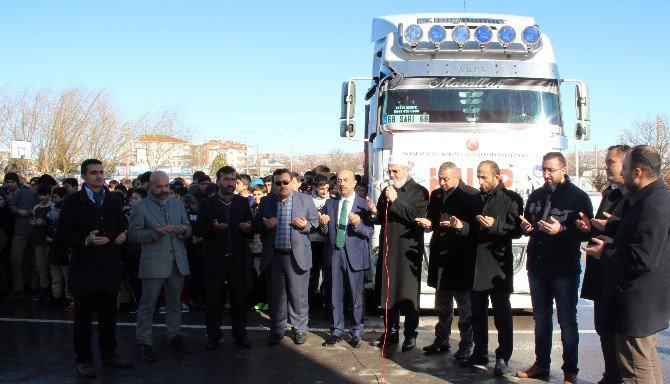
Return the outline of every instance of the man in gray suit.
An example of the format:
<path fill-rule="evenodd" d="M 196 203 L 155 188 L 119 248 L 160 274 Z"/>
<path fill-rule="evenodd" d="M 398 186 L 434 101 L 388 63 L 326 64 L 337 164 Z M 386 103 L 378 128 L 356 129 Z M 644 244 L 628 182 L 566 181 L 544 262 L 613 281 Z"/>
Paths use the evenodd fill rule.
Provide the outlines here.
<path fill-rule="evenodd" d="M 319 218 L 313 199 L 309 195 L 293 192 L 290 171 L 286 169 L 278 169 L 273 173 L 274 193 L 262 199 L 254 221 L 255 231 L 262 235 L 263 249 L 260 270 L 266 272 L 270 300 L 271 334 L 267 345 L 275 345 L 283 339 L 287 320 L 290 320 L 295 332 L 295 344 L 306 343 L 309 305 L 308 300 L 309 272 L 312 266 L 311 243 L 307 235 L 316 231 L 319 225 Z"/>
<path fill-rule="evenodd" d="M 154 361 L 152 348 L 153 340 L 152 332 L 154 309 L 162 287 L 165 286 L 166 320 L 169 345 L 178 352 L 187 353 L 192 351 L 179 335 L 181 324 L 180 299 L 185 275 L 190 273 L 183 239 L 190 237 L 192 231 L 184 206 L 178 199 L 169 197 L 169 179 L 166 173 L 159 171 L 151 173 L 148 197 L 133 205 L 128 232 L 128 237 L 131 242 L 140 243 L 142 249 L 139 272 L 139 277 L 142 282 L 142 296 L 138 311 L 136 337 L 139 344 L 140 356 L 144 361 Z"/>

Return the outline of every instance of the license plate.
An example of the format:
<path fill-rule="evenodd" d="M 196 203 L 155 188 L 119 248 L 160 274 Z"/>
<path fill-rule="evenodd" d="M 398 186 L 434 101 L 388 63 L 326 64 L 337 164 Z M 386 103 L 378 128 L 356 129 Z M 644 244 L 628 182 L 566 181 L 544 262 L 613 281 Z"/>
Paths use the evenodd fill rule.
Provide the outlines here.
<path fill-rule="evenodd" d="M 429 123 L 429 115 L 425 114 L 395 114 L 393 115 L 389 115 L 385 116 L 386 124 L 401 124 L 422 123 Z"/>

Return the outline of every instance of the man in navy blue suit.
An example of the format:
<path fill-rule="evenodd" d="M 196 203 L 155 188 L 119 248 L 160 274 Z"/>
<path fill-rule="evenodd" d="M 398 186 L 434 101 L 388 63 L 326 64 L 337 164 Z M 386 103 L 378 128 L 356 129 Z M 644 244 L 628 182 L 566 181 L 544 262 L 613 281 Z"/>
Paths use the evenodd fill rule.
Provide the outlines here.
<path fill-rule="evenodd" d="M 330 306 L 333 321 L 331 329 L 331 336 L 324 342 L 323 346 L 333 346 L 342 340 L 344 326 L 345 314 L 344 302 L 351 303 L 349 316 L 352 320 L 351 329 L 351 345 L 357 349 L 362 343 L 361 335 L 363 330 L 363 305 L 364 271 L 370 268 L 369 245 L 369 240 L 373 232 L 373 225 L 370 212 L 367 206 L 367 201 L 355 194 L 355 188 L 356 182 L 354 173 L 349 170 L 343 170 L 338 173 L 337 182 L 341 191 L 340 198 L 327 200 L 324 209 L 325 213 L 319 216 L 320 230 L 327 237 L 326 251 L 323 261 L 325 269 L 324 275 L 330 296 Z"/>
<path fill-rule="evenodd" d="M 271 334 L 267 345 L 275 345 L 283 339 L 286 325 L 289 319 L 295 333 L 294 343 L 305 344 L 307 337 L 309 308 L 308 303 L 309 272 L 312 266 L 311 243 L 307 235 L 317 230 L 319 223 L 318 213 L 312 198 L 308 195 L 294 192 L 291 185 L 292 179 L 289 169 L 278 169 L 273 174 L 274 192 L 262 199 L 254 220 L 254 230 L 261 235 L 263 246 L 260 269 L 266 272 L 267 283 L 270 299 Z"/>

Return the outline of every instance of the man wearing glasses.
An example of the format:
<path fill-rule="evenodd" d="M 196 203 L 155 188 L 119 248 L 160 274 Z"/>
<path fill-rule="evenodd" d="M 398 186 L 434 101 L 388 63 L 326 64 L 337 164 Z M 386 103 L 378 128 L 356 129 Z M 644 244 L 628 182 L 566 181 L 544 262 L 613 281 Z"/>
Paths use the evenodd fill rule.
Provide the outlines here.
<path fill-rule="evenodd" d="M 368 198 L 368 206 L 375 222 L 381 225 L 380 240 L 380 256 L 377 262 L 377 270 L 375 286 L 376 293 L 381 300 L 381 305 L 385 310 L 385 332 L 374 344 L 381 347 L 385 344 L 399 344 L 399 319 L 401 312 L 405 315 L 403 351 L 411 350 L 416 347 L 417 328 L 419 324 L 419 306 L 420 282 L 424 249 L 424 228 L 415 219 L 426 217 L 429 195 L 427 190 L 409 176 L 409 160 L 400 156 L 390 156 L 388 167 L 389 176 L 392 182 L 381 194 L 376 205 Z"/>
<path fill-rule="evenodd" d="M 529 236 L 527 266 L 535 327 L 535 345 L 536 361 L 531 367 L 524 371 L 517 372 L 517 376 L 523 378 L 532 378 L 545 377 L 549 375 L 553 325 L 552 322 L 553 302 L 555 300 L 563 350 L 563 359 L 564 383 L 576 383 L 578 370 L 578 343 L 579 339 L 576 312 L 581 266 L 581 256 L 580 243 L 591 237 L 579 229 L 576 224 L 581 212 L 589 219 L 593 218 L 592 204 L 587 194 L 571 183 L 567 173 L 565 156 L 558 152 L 550 152 L 543 156 L 542 169 L 545 185 L 535 191 L 529 196 L 521 223 L 522 231 Z"/>
<path fill-rule="evenodd" d="M 290 171 L 286 169 L 278 169 L 273 173 L 274 193 L 262 199 L 254 221 L 254 230 L 261 234 L 263 246 L 260 270 L 266 272 L 270 301 L 271 333 L 267 343 L 271 345 L 277 344 L 283 339 L 288 319 L 291 323 L 295 332 L 294 343 L 299 344 L 306 343 L 309 306 L 308 302 L 309 272 L 312 266 L 311 244 L 308 235 L 319 228 L 319 217 L 315 205 L 311 196 L 293 191 Z"/>

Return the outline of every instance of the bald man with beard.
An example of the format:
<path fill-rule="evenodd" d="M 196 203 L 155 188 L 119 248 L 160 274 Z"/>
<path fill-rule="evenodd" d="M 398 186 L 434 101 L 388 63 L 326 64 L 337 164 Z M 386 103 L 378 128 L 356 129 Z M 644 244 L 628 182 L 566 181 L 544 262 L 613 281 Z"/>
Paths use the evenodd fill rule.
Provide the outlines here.
<path fill-rule="evenodd" d="M 148 197 L 134 204 L 128 230 L 128 238 L 133 242 L 141 244 L 141 255 L 139 271 L 139 277 L 142 281 L 142 295 L 138 310 L 136 336 L 139 345 L 140 357 L 145 361 L 153 361 L 153 322 L 154 308 L 162 288 L 165 287 L 167 338 L 169 345 L 177 352 L 188 353 L 193 351 L 180 336 L 181 322 L 180 298 L 184 282 L 184 276 L 190 274 L 184 240 L 191 236 L 192 230 L 183 203 L 174 197 L 169 197 L 169 179 L 166 173 L 157 170 L 150 175 Z"/>

